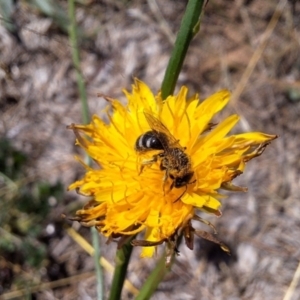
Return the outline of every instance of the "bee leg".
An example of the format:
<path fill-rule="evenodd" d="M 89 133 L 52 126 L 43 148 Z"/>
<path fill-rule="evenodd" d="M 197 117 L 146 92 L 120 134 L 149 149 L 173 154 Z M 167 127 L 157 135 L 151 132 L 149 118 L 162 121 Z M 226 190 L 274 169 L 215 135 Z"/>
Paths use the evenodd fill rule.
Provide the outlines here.
<path fill-rule="evenodd" d="M 162 166 L 161 167 L 162 171 L 163 170 L 166 170 L 163 178 L 163 186 L 164 196 L 165 194 L 167 180 L 169 176 L 169 174 L 168 169 L 163 168 L 162 170 Z"/>
<path fill-rule="evenodd" d="M 186 184 L 184 192 L 172 203 L 176 203 L 179 199 L 180 200 L 182 196 L 186 193 L 187 189 L 187 185 Z M 172 184 L 173 186 L 174 181 Z"/>
<path fill-rule="evenodd" d="M 154 155 L 152 158 L 152 159 L 142 161 L 139 173 L 139 175 L 141 174 L 146 165 L 150 165 L 156 162 L 157 162 L 158 158 L 158 155 Z"/>
<path fill-rule="evenodd" d="M 172 181 L 169 191 L 169 192 L 174 188 L 175 184 L 175 178 L 172 174 L 168 175 L 170 176 L 170 178 Z"/>
<path fill-rule="evenodd" d="M 166 240 L 154 241 L 138 240 L 132 240 L 131 244 L 134 246 L 138 246 L 147 247 L 157 246 L 163 243 Z"/>
<path fill-rule="evenodd" d="M 175 181 L 172 181 L 172 183 L 170 187 L 170 191 L 174 188 L 175 184 Z"/>
<path fill-rule="evenodd" d="M 166 180 L 164 178 L 163 183 L 163 187 L 164 197 L 166 193 L 165 192 Z"/>
<path fill-rule="evenodd" d="M 155 163 L 155 161 L 156 163 L 158 159 L 158 155 L 154 155 L 151 159 L 142 161 L 142 165 L 146 165 Z"/>

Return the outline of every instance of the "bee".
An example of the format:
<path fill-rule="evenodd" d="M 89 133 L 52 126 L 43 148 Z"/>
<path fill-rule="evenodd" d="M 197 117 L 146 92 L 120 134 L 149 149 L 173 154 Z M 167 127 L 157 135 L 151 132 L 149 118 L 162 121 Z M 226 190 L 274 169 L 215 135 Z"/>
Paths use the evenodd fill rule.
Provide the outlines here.
<path fill-rule="evenodd" d="M 141 153 L 153 150 L 160 150 L 162 151 L 155 155 L 151 159 L 142 163 L 144 165 L 160 161 L 160 169 L 165 172 L 164 179 L 164 183 L 169 177 L 172 181 L 170 189 L 185 187 L 190 183 L 194 173 L 191 164 L 191 160 L 187 153 L 185 153 L 186 148 L 181 146 L 179 142 L 169 131 L 162 122 L 151 114 L 146 112 L 143 112 L 151 129 L 137 138 L 135 145 L 135 150 Z"/>

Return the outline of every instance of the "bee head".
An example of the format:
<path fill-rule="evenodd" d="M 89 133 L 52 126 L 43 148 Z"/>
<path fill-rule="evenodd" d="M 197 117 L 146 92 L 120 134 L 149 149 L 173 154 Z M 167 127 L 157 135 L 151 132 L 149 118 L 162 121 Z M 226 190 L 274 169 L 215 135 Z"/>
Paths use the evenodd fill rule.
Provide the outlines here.
<path fill-rule="evenodd" d="M 194 172 L 189 172 L 184 175 L 179 177 L 174 177 L 174 175 L 170 174 L 170 177 L 173 181 L 171 188 L 175 187 L 176 188 L 180 188 L 184 186 L 185 186 L 190 183 L 190 181 L 192 178 L 194 174 Z"/>

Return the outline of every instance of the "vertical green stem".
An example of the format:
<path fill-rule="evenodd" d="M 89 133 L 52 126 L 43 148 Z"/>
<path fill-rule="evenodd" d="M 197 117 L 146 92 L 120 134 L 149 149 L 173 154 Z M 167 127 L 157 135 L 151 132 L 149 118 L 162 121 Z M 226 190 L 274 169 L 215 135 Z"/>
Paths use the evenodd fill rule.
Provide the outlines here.
<path fill-rule="evenodd" d="M 81 71 L 80 64 L 80 59 L 77 38 L 77 30 L 75 14 L 75 7 L 74 0 L 68 0 L 68 9 L 70 22 L 69 29 L 69 36 L 71 45 L 72 53 L 73 64 L 76 70 L 77 83 L 81 101 L 82 107 L 82 117 L 85 124 L 89 123 L 90 119 L 89 109 L 87 101 L 87 95 L 83 76 Z M 94 249 L 94 255 L 95 269 L 97 281 L 97 300 L 103 300 L 103 274 L 101 266 L 99 262 L 100 260 L 100 247 L 99 234 L 95 228 L 91 228 L 91 232 L 93 245 Z"/>
<path fill-rule="evenodd" d="M 100 246 L 99 234 L 95 227 L 92 227 L 91 230 L 92 238 L 92 242 L 94 249 L 93 257 L 94 259 L 95 269 L 97 281 L 97 294 L 98 300 L 100 300 L 104 299 L 104 287 L 102 269 L 100 263 L 99 264 L 101 255 Z"/>
<path fill-rule="evenodd" d="M 169 95 L 173 94 L 177 80 L 185 58 L 189 45 L 194 36 L 199 29 L 199 20 L 201 13 L 203 5 L 204 0 L 189 0 L 185 13 L 182 20 L 181 24 L 175 43 L 168 65 L 165 74 L 161 88 L 162 99 L 166 99 Z"/>
<path fill-rule="evenodd" d="M 72 53 L 73 64 L 76 70 L 77 82 L 78 87 L 82 106 L 82 113 L 83 121 L 85 124 L 89 123 L 90 116 L 88 107 L 86 90 L 83 76 L 81 70 L 80 65 L 80 61 L 78 45 L 77 38 L 77 29 L 75 15 L 75 7 L 74 0 L 68 0 L 68 8 L 70 21 L 69 30 L 69 36 L 71 45 Z"/>
<path fill-rule="evenodd" d="M 145 300 L 150 299 L 150 298 L 157 288 L 159 284 L 164 278 L 166 274 L 170 271 L 172 266 L 175 259 L 175 252 L 174 250 L 170 259 L 171 259 L 167 267 L 166 264 L 166 257 L 167 253 L 164 255 L 162 255 L 155 268 L 145 282 L 140 290 L 139 294 L 138 295 L 135 300 Z M 178 249 L 183 237 L 184 236 L 180 235 L 177 240 L 176 243 L 176 248 Z"/>
<path fill-rule="evenodd" d="M 175 43 L 165 74 L 161 88 L 161 94 L 163 99 L 166 99 L 169 95 L 173 94 L 178 77 L 181 69 L 190 43 L 194 36 L 198 32 L 200 25 L 200 17 L 202 10 L 204 0 L 189 0 Z M 174 258 L 174 254 L 169 268 L 165 266 L 165 257 L 162 256 L 155 268 L 147 279 L 140 291 L 139 295 L 137 296 L 136 300 L 145 300 L 149 299 L 156 289 L 157 287 L 169 270 Z M 181 235 L 178 240 L 178 245 L 179 245 L 182 237 Z"/>
<path fill-rule="evenodd" d="M 138 295 L 135 299 L 136 300 L 145 300 L 150 299 L 151 296 L 155 291 L 160 282 L 162 281 L 165 276 L 169 271 L 169 268 L 166 268 L 165 261 L 165 257 L 166 256 L 162 255 L 155 268 L 147 279 L 140 291 Z"/>
<path fill-rule="evenodd" d="M 132 238 L 124 244 L 121 249 L 118 250 L 116 256 L 116 264 L 113 279 L 112 285 L 110 291 L 110 295 L 109 300 L 120 300 L 121 298 L 121 294 L 126 275 L 127 271 L 127 269 L 131 255 L 133 247 L 131 244 L 131 242 L 133 238 Z"/>

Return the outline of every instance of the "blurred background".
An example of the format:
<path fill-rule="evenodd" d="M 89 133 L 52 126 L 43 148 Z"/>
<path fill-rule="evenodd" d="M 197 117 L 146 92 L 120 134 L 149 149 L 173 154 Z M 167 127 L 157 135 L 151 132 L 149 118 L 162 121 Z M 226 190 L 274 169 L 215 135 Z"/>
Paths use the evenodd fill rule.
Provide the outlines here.
<path fill-rule="evenodd" d="M 262 156 L 248 164 L 246 172 L 234 182 L 250 189 L 247 193 L 232 193 L 222 201 L 222 218 L 206 217 L 217 227 L 218 237 L 230 247 L 232 255 L 228 255 L 215 245 L 197 238 L 193 252 L 183 245 L 174 266 L 151 299 L 271 299 L 298 300 L 300 293 L 300 284 L 295 275 L 300 259 L 300 182 L 299 178 L 300 162 L 300 3 L 296 1 L 280 1 L 240 0 L 232 1 L 210 0 L 206 5 L 199 32 L 193 40 L 177 85 L 186 85 L 191 93 L 200 92 L 201 100 L 220 89 L 227 88 L 233 92 L 232 101 L 216 121 L 236 112 L 242 117 L 236 131 L 261 131 L 280 136 L 266 150 Z M 88 201 L 74 192 L 65 191 L 69 184 L 82 176 L 84 171 L 73 155 L 84 155 L 75 145 L 73 133 L 65 128 L 69 124 L 82 122 L 81 106 L 72 59 L 72 49 L 68 35 L 68 6 L 66 1 L 50 0 L 0 0 L 0 270 L 0 299 L 96 299 L 93 259 L 71 233 L 70 228 L 90 242 L 90 230 L 62 218 L 61 214 L 71 216 Z M 131 89 L 134 76 L 145 81 L 156 94 L 159 89 L 187 1 L 161 0 L 106 0 L 102 1 L 78 0 L 76 6 L 81 64 L 88 95 L 90 113 L 101 115 L 106 102 L 96 94 L 101 93 L 125 101 L 122 88 Z M 154 267 L 159 256 L 149 259 L 139 259 L 140 249 L 136 248 L 129 266 L 128 278 L 138 289 Z M 101 254 L 114 265 L 115 243 L 107 245 L 101 236 Z M 112 273 L 105 269 L 105 293 L 109 291 Z M 134 299 L 132 293 L 124 288 L 122 299 Z"/>

